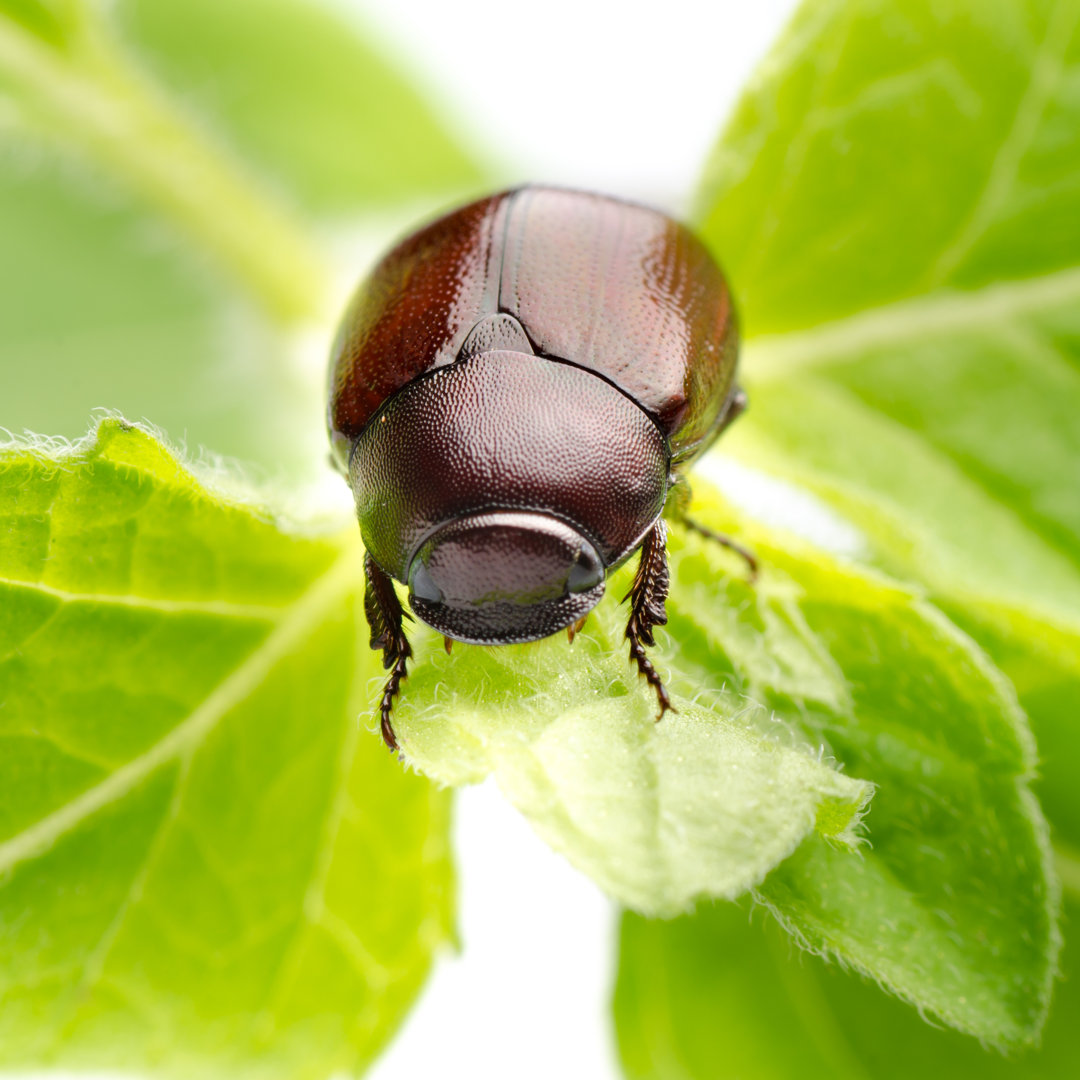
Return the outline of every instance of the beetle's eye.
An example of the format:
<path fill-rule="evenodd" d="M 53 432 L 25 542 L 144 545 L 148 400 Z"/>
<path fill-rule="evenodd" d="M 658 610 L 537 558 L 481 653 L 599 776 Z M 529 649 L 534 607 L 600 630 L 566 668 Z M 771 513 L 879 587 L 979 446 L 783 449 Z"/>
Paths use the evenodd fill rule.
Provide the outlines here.
<path fill-rule="evenodd" d="M 436 584 L 423 560 L 417 560 L 410 581 L 411 593 L 422 600 L 435 603 L 441 603 L 443 599 L 443 594 Z"/>
<path fill-rule="evenodd" d="M 603 581 L 604 569 L 590 545 L 579 549 L 567 577 L 567 588 L 569 592 L 574 594 L 586 592 Z"/>
<path fill-rule="evenodd" d="M 605 567 L 594 546 L 568 525 L 542 514 L 507 511 L 464 517 L 446 525 L 428 539 L 413 558 L 409 573 L 410 599 L 414 612 L 435 629 L 460 641 L 526 641 L 544 637 L 579 620 L 603 595 Z"/>

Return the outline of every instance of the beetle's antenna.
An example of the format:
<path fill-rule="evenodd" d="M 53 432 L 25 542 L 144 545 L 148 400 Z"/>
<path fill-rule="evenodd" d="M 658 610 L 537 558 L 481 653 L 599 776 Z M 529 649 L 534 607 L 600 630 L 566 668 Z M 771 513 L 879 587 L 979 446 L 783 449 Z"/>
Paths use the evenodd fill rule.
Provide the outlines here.
<path fill-rule="evenodd" d="M 747 548 L 728 535 L 717 531 L 701 524 L 683 512 L 675 520 L 686 528 L 731 550 L 740 556 L 746 563 L 749 571 L 748 580 L 751 585 L 757 581 L 759 574 L 759 564 L 756 556 Z"/>

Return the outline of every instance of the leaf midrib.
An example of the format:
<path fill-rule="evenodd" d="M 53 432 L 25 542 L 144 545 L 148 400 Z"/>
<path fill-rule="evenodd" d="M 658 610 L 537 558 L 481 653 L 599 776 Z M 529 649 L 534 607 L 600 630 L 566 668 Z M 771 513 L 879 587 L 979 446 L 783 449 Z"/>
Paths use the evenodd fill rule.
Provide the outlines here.
<path fill-rule="evenodd" d="M 141 755 L 126 763 L 105 779 L 0 845 L 0 876 L 18 864 L 39 855 L 100 810 L 122 798 L 163 765 L 200 744 L 230 710 L 246 699 L 266 678 L 273 667 L 316 627 L 325 613 L 340 603 L 349 581 L 355 578 L 359 568 L 354 550 L 345 550 L 323 575 L 317 577 L 262 643 L 178 725 Z"/>
<path fill-rule="evenodd" d="M 54 587 L 41 582 L 26 581 L 0 576 L 0 596 L 4 589 L 23 589 L 52 597 L 64 604 L 85 603 L 180 614 L 193 613 L 276 621 L 289 607 L 288 603 L 277 606 L 205 599 L 177 599 L 143 596 L 135 594 L 113 594 L 89 592 L 77 592 Z"/>
<path fill-rule="evenodd" d="M 853 362 L 873 350 L 938 334 L 977 330 L 1080 301 L 1080 266 L 1035 277 L 1002 281 L 971 290 L 941 290 L 874 307 L 843 318 L 792 331 L 753 337 L 747 343 L 747 367 L 754 380 L 763 383 L 840 361 Z"/>

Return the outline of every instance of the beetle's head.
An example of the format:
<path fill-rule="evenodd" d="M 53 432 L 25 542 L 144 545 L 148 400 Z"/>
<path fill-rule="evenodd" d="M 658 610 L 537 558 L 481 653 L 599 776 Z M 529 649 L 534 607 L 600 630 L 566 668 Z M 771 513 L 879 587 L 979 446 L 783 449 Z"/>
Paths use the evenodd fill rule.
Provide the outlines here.
<path fill-rule="evenodd" d="M 452 639 L 479 644 L 506 644 L 541 639 L 578 621 L 596 605 L 604 593 L 605 565 L 593 544 L 569 525 L 541 513 L 499 511 L 463 517 L 447 524 L 430 536 L 413 557 L 408 574 L 411 605 L 418 618 Z"/>

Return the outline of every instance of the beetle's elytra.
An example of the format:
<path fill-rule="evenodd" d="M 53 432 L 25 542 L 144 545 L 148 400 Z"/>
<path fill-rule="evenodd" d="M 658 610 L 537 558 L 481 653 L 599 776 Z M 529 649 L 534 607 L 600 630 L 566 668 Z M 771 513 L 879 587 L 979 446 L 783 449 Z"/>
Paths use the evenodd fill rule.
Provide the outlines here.
<path fill-rule="evenodd" d="M 334 456 L 351 484 L 366 553 L 366 608 L 373 649 L 381 649 L 391 674 L 381 702 L 382 736 L 396 748 L 390 713 L 411 653 L 393 580 L 407 584 L 414 614 L 449 639 L 493 645 L 534 640 L 578 627 L 603 594 L 606 575 L 641 549 L 626 633 L 637 668 L 656 689 L 662 713 L 671 703 L 644 649 L 666 617 L 667 572 L 663 510 L 683 468 L 743 410 L 746 398 L 736 384 L 737 329 L 727 284 L 707 250 L 684 226 L 653 209 L 594 194 L 526 186 L 471 203 L 424 227 L 390 251 L 360 286 L 341 326 L 332 357 L 329 421 Z"/>

